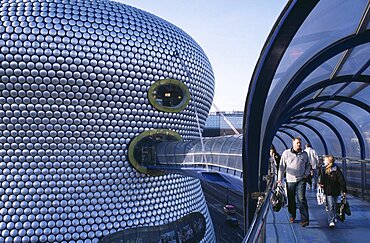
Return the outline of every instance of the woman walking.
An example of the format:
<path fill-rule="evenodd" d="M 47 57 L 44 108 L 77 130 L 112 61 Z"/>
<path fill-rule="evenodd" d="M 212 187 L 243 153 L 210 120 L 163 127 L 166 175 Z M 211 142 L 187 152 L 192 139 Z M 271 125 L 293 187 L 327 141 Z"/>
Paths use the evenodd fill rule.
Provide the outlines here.
<path fill-rule="evenodd" d="M 330 228 L 335 227 L 336 217 L 336 206 L 338 198 L 342 191 L 342 195 L 345 199 L 347 191 L 346 184 L 343 174 L 338 165 L 334 164 L 334 157 L 331 155 L 325 155 L 324 158 L 324 163 L 320 171 L 319 182 L 319 186 L 324 188 L 324 193 L 326 196 L 326 200 L 328 208 L 328 223 Z"/>

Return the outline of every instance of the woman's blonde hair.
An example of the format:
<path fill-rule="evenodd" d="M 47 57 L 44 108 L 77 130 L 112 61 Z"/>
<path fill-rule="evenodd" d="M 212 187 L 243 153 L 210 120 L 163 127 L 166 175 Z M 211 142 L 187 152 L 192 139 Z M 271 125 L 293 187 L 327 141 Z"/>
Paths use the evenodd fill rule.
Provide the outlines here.
<path fill-rule="evenodd" d="M 335 160 L 333 156 L 334 155 L 327 155 L 323 157 L 325 158 L 323 159 L 327 158 L 329 162 L 328 166 L 327 164 L 325 168 L 325 173 L 328 174 L 330 174 L 331 169 L 333 166 Z"/>

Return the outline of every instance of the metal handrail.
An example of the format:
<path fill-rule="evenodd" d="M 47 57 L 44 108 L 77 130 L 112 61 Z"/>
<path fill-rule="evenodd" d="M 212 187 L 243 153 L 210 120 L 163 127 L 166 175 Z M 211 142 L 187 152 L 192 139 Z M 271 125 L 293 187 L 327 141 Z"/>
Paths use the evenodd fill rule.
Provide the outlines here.
<path fill-rule="evenodd" d="M 270 199 L 272 195 L 274 186 L 276 182 L 276 176 L 274 173 L 272 168 L 273 164 L 269 161 L 270 164 L 267 179 L 267 185 L 265 190 L 258 199 L 257 209 L 250 226 L 244 239 L 243 238 L 243 243 L 254 243 L 259 241 L 264 242 L 265 236 L 265 229 L 266 225 L 267 215 L 269 211 L 270 203 Z"/>

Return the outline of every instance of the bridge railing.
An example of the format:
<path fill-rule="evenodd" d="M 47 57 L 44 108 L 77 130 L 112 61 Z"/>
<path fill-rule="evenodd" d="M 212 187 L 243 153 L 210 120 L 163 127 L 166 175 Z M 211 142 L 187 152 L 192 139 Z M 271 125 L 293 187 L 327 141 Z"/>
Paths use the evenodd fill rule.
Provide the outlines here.
<path fill-rule="evenodd" d="M 361 160 L 357 158 L 349 158 L 351 157 L 344 158 L 340 157 L 336 157 L 336 162 L 341 168 L 345 177 L 347 184 L 347 188 L 352 195 L 357 196 L 367 201 L 370 201 L 370 160 Z"/>

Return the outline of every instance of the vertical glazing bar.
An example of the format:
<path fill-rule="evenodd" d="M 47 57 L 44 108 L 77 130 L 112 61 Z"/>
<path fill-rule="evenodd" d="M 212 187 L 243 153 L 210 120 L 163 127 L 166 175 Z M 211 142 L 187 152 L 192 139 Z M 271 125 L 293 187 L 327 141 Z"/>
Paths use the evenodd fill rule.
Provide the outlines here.
<path fill-rule="evenodd" d="M 347 182 L 347 160 L 346 158 L 342 158 L 342 171 L 345 179 Z"/>
<path fill-rule="evenodd" d="M 364 198 L 365 198 L 365 194 L 366 180 L 366 161 L 360 161 L 361 165 L 361 197 Z"/>

